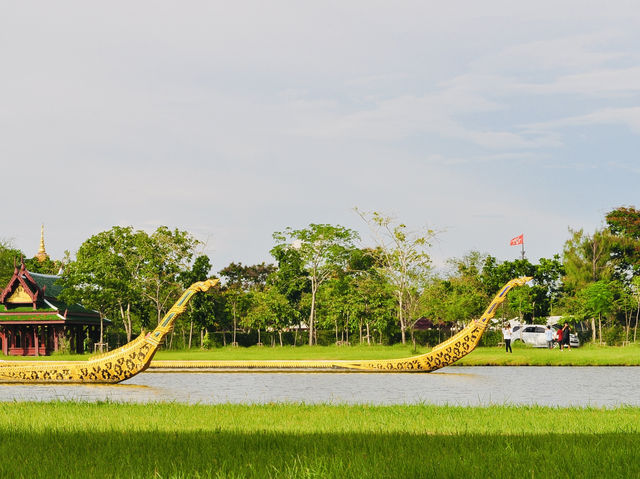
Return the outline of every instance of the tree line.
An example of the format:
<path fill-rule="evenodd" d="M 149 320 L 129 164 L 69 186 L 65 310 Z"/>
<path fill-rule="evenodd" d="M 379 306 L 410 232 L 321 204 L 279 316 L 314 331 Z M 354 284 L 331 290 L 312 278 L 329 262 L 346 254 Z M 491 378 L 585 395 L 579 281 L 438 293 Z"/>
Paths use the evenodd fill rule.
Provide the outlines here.
<path fill-rule="evenodd" d="M 301 229 L 288 228 L 273 234 L 272 264 L 243 265 L 234 261 L 214 274 L 209 256 L 197 253 L 202 245 L 190 233 L 162 226 L 152 233 L 118 226 L 90 237 L 80 247 L 73 260 L 68 254 L 63 261 L 25 260 L 31 271 L 57 274 L 62 267 L 63 301 L 81 303 L 100 312 L 103 318 L 110 320 L 109 335 L 128 341 L 142 330 L 153 328 L 188 284 L 215 276 L 221 277 L 221 286 L 194 298 L 187 311 L 177 322 L 168 347 L 205 347 L 215 344 L 261 344 L 267 336 L 272 344 L 365 343 L 407 342 L 414 334 L 416 321 L 424 317 L 434 329 L 454 330 L 470 319 L 479 317 L 495 292 L 512 277 L 533 276 L 532 286 L 513 290 L 497 316 L 507 319 L 517 317 L 526 322 L 545 322 L 547 317 L 554 314 L 583 327 L 595 343 L 620 344 L 636 341 L 640 301 L 640 212 L 633 207 L 618 207 L 605 215 L 605 226 L 590 234 L 580 230 L 570 230 L 562 252 L 534 263 L 526 259 L 499 262 L 495 257 L 475 251 L 448 261 L 448 272 L 435 272 L 428 250 L 437 232 L 427 228 L 412 230 L 395 218 L 374 212 L 356 211 L 371 230 L 372 244 L 362 247 L 358 232 L 340 225 L 313 224 Z M 13 271 L 13 260 L 21 254 L 6 241 L 0 243 L 0 279 L 5 285 Z"/>

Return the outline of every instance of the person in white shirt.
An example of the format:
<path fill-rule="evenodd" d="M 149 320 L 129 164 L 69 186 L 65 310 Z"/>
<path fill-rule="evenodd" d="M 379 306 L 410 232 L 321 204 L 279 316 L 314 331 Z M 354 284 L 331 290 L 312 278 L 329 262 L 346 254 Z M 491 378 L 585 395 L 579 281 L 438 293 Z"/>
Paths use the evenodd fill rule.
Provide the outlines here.
<path fill-rule="evenodd" d="M 553 349 L 554 337 L 554 332 L 550 325 L 547 325 L 545 332 L 545 337 L 549 349 Z"/>
<path fill-rule="evenodd" d="M 511 343 L 512 335 L 512 331 L 510 326 L 507 322 L 507 324 L 505 324 L 502 330 L 503 338 L 504 338 L 506 351 L 507 353 L 511 352 L 512 353 Z"/>

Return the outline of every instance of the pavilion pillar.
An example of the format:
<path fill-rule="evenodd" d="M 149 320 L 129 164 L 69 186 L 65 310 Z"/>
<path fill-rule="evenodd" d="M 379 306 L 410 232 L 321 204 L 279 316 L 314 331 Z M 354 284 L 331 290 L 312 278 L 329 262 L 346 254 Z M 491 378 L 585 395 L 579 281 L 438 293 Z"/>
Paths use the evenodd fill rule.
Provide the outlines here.
<path fill-rule="evenodd" d="M 65 333 L 65 337 L 68 341 L 69 345 L 69 353 L 71 353 L 75 352 L 76 348 L 75 335 L 75 328 L 70 326 L 71 327 L 68 327 Z"/>
<path fill-rule="evenodd" d="M 0 331 L 2 346 L 2 352 L 4 356 L 8 355 L 8 331 L 7 331 L 3 329 L 1 333 Z"/>
<path fill-rule="evenodd" d="M 83 344 L 82 332 L 83 330 L 82 326 L 75 328 L 76 353 L 81 355 L 84 351 Z"/>
<path fill-rule="evenodd" d="M 38 326 L 33 325 L 33 341 L 35 353 L 35 356 L 39 356 L 39 330 Z"/>
<path fill-rule="evenodd" d="M 90 326 L 90 329 L 89 329 L 92 346 L 99 342 L 100 341 L 99 336 L 99 331 L 97 327 L 95 326 Z"/>
<path fill-rule="evenodd" d="M 52 325 L 53 339 L 53 344 L 54 352 L 58 352 L 59 348 L 59 334 L 58 330 L 55 325 L 53 327 Z"/>

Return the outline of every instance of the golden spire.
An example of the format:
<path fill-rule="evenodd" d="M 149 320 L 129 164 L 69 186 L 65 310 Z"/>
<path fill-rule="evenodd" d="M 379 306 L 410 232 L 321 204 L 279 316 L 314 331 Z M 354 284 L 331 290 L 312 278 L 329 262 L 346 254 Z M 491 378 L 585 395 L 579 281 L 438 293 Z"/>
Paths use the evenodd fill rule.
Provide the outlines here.
<path fill-rule="evenodd" d="M 46 253 L 44 241 L 44 225 L 41 225 L 41 233 L 40 246 L 38 252 L 35 257 L 41 262 L 45 261 L 48 257 L 48 254 Z"/>

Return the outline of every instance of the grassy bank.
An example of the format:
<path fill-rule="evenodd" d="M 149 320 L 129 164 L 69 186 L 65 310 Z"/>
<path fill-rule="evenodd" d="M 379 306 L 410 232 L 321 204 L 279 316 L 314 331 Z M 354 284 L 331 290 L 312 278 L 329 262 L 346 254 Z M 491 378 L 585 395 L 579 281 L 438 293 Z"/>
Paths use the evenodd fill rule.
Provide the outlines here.
<path fill-rule="evenodd" d="M 418 347 L 414 350 L 412 346 L 397 344 L 392 346 L 368 345 L 340 346 L 306 346 L 260 347 L 256 346 L 248 347 L 233 347 L 229 346 L 204 350 L 196 348 L 189 350 L 159 350 L 154 359 L 169 360 L 254 360 L 287 359 L 371 359 L 400 358 L 429 351 L 430 348 Z M 50 356 L 31 357 L 19 356 L 1 357 L 8 360 L 88 360 L 91 355 L 63 354 L 55 354 Z"/>
<path fill-rule="evenodd" d="M 479 347 L 454 365 L 476 366 L 485 365 L 498 366 L 502 365 L 561 366 L 640 366 L 640 344 L 623 347 L 604 347 L 588 345 L 563 351 L 529 347 L 518 343 L 513 347 L 513 353 L 505 354 L 503 347 Z M 381 359 L 406 357 L 427 352 L 428 348 L 418 348 L 414 350 L 412 346 L 405 345 L 383 346 L 321 346 L 281 347 L 220 348 L 207 351 L 160 351 L 154 358 L 160 360 L 241 360 L 296 359 Z"/>
<path fill-rule="evenodd" d="M 0 478 L 56 478 L 60 477 L 131 478 L 242 477 L 333 478 L 514 477 L 640 477 L 640 461 L 634 451 L 640 449 L 640 410 L 636 408 L 602 409 L 568 409 L 533 407 L 501 407 L 475 408 L 424 406 L 317 406 L 272 404 L 259 406 L 154 404 L 146 405 L 102 403 L 0 403 Z M 557 456 L 569 459 L 567 467 L 558 467 Z"/>
<path fill-rule="evenodd" d="M 348 360 L 400 358 L 428 352 L 429 348 L 419 347 L 414 350 L 412 346 L 398 344 L 393 346 L 367 345 L 344 346 L 252 347 L 226 347 L 207 350 L 160 350 L 153 359 L 162 360 L 251 360 L 323 359 L 344 359 Z M 511 354 L 506 354 L 501 347 L 479 347 L 455 365 L 477 366 L 486 365 L 498 366 L 508 365 L 558 366 L 640 366 L 640 344 L 623 347 L 586 345 L 569 351 L 552 350 L 532 348 L 516 343 Z M 34 360 L 86 360 L 90 355 L 54 355 L 40 358 L 26 357 L 5 357 L 5 359 Z"/>
<path fill-rule="evenodd" d="M 623 347 L 609 346 L 586 345 L 568 350 L 561 351 L 557 348 L 550 350 L 543 348 L 532 348 L 517 343 L 513 348 L 513 353 L 507 354 L 503 348 L 478 348 L 454 364 L 460 366 L 585 366 L 640 366 L 640 345 L 632 345 Z"/>

